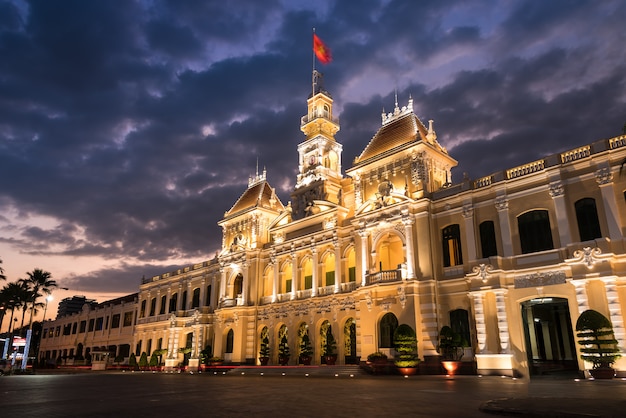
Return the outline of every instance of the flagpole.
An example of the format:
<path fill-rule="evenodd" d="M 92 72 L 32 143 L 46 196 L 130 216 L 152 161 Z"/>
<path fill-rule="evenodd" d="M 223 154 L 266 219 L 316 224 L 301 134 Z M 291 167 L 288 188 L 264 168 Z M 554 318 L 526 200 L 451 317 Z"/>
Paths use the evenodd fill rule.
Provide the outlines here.
<path fill-rule="evenodd" d="M 314 45 L 315 27 L 313 27 L 313 32 L 312 43 L 313 41 L 312 48 L 312 96 L 310 97 L 314 97 L 315 95 L 315 49 Z"/>

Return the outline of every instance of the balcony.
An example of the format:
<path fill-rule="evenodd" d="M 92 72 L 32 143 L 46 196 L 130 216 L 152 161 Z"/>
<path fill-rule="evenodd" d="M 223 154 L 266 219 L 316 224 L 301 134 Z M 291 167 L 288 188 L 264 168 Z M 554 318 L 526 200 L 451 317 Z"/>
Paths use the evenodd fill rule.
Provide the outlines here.
<path fill-rule="evenodd" d="M 385 270 L 370 274 L 366 274 L 366 285 L 370 285 L 374 284 L 395 282 L 402 280 L 401 274 L 401 270 L 397 269 L 392 270 Z"/>

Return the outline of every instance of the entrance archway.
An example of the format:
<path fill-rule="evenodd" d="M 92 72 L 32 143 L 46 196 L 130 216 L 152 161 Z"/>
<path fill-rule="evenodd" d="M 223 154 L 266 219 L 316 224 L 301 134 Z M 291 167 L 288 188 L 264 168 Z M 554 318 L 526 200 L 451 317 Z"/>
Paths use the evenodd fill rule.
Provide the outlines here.
<path fill-rule="evenodd" d="M 521 303 L 522 316 L 524 327 L 525 343 L 530 375 L 542 375 L 558 373 L 577 372 L 578 368 L 574 338 L 568 303 L 567 299 L 552 297 L 534 299 Z"/>

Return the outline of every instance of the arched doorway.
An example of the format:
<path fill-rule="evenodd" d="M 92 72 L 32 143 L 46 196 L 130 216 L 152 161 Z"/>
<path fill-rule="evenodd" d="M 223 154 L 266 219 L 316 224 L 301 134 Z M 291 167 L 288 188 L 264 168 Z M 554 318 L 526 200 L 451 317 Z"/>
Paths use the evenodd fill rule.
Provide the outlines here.
<path fill-rule="evenodd" d="M 530 300 L 521 303 L 522 317 L 524 328 L 525 343 L 530 375 L 542 375 L 559 373 L 578 372 L 578 366 L 574 338 L 567 298 L 545 297 Z"/>

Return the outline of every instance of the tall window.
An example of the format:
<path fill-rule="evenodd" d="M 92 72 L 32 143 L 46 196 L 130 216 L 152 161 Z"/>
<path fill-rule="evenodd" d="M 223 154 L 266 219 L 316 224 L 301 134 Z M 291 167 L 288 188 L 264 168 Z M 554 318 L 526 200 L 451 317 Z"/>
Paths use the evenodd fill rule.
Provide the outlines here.
<path fill-rule="evenodd" d="M 146 304 L 146 299 L 142 300 L 140 310 L 139 318 L 143 318 L 145 316 Z"/>
<path fill-rule="evenodd" d="M 522 254 L 524 254 L 553 249 L 553 244 L 549 218 L 547 210 L 535 210 L 523 214 L 518 217 L 518 227 Z"/>
<path fill-rule="evenodd" d="M 212 288 L 210 284 L 209 286 L 208 284 L 206 294 L 206 299 L 205 304 L 206 306 L 210 306 L 211 304 L 211 292 Z"/>
<path fill-rule="evenodd" d="M 232 329 L 230 329 L 227 334 L 226 341 L 226 348 L 225 352 L 227 353 L 231 353 L 233 352 L 234 340 L 234 333 Z"/>
<path fill-rule="evenodd" d="M 396 317 L 393 313 L 386 313 L 382 318 L 379 325 L 380 337 L 379 348 L 393 348 L 393 335 L 395 331 L 398 326 L 398 321 Z"/>
<path fill-rule="evenodd" d="M 200 288 L 195 288 L 193 291 L 192 300 L 192 304 L 191 308 L 198 308 L 200 305 Z"/>
<path fill-rule="evenodd" d="M 458 224 L 453 224 L 443 229 L 442 232 L 444 267 L 449 267 L 463 264 L 462 255 L 460 233 L 460 228 Z"/>
<path fill-rule="evenodd" d="M 575 206 L 576 216 L 580 235 L 580 239 L 582 242 L 602 237 L 599 223 L 595 199 L 591 198 L 584 198 L 575 202 Z"/>
<path fill-rule="evenodd" d="M 480 239 L 481 243 L 481 248 L 482 258 L 486 258 L 497 255 L 497 251 L 495 229 L 493 221 L 483 221 L 479 226 Z"/>
<path fill-rule="evenodd" d="M 181 299 L 181 310 L 186 310 L 187 308 L 187 290 L 183 291 Z"/>
<path fill-rule="evenodd" d="M 177 306 L 177 301 L 178 297 L 177 293 L 175 293 L 171 296 L 170 300 L 169 309 L 169 313 L 176 311 L 178 309 Z"/>
<path fill-rule="evenodd" d="M 159 313 L 160 315 L 165 314 L 166 306 L 166 299 L 167 301 L 166 295 L 161 296 L 160 307 Z"/>
<path fill-rule="evenodd" d="M 154 316 L 156 312 L 156 298 L 152 298 L 151 301 L 150 307 L 149 316 Z"/>
<path fill-rule="evenodd" d="M 242 295 L 243 283 L 243 276 L 240 274 L 238 274 L 234 281 L 233 288 L 233 297 L 238 297 L 241 293 Z"/>

